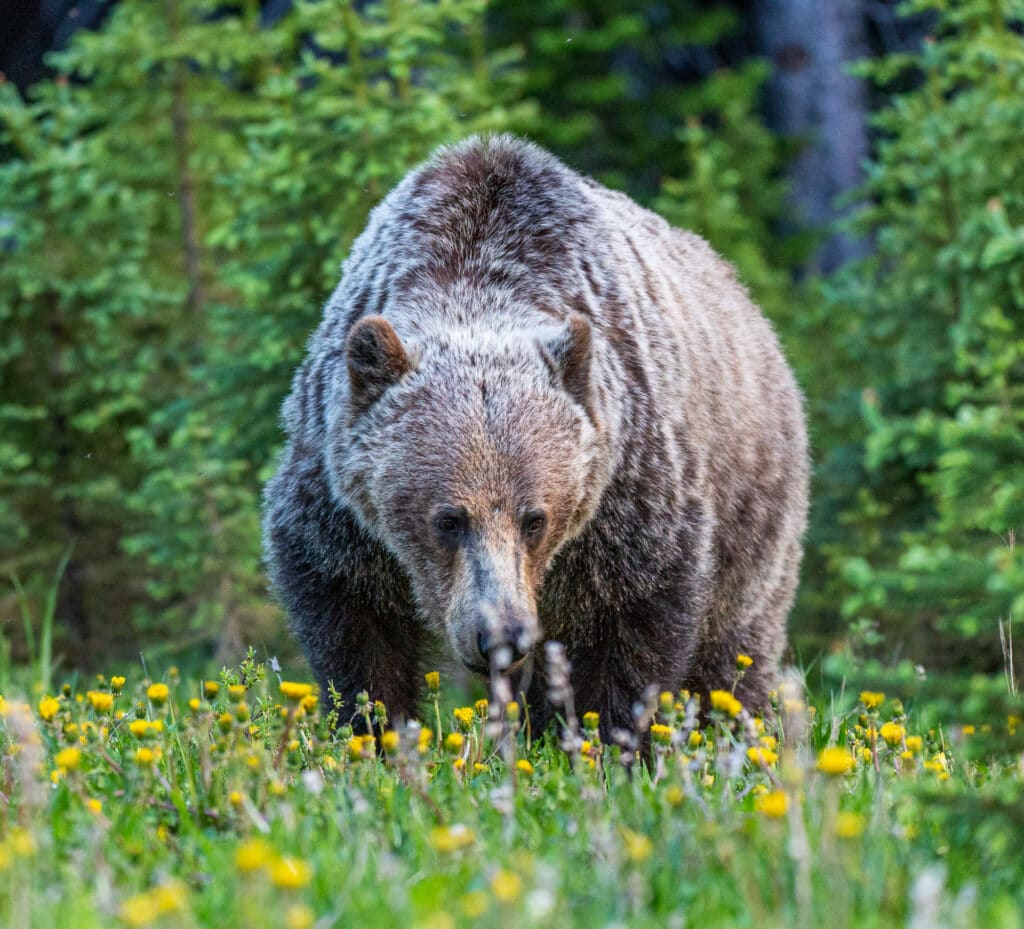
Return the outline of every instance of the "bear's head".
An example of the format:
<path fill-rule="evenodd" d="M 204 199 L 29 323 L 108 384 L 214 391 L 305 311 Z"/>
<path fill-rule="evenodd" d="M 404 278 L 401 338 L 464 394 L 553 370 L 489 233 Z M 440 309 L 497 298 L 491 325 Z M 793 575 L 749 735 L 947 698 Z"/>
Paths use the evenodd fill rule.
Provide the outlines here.
<path fill-rule="evenodd" d="M 346 344 L 347 396 L 333 427 L 327 454 L 333 489 L 356 513 L 362 525 L 390 550 L 408 574 L 423 621 L 448 640 L 461 662 L 480 673 L 517 664 L 541 638 L 536 602 L 545 573 L 559 549 L 579 532 L 594 513 L 609 476 L 608 443 L 600 419 L 591 323 L 578 313 L 532 329 L 489 330 L 470 323 L 407 331 L 404 341 L 384 316 L 366 316 L 353 325 Z"/>

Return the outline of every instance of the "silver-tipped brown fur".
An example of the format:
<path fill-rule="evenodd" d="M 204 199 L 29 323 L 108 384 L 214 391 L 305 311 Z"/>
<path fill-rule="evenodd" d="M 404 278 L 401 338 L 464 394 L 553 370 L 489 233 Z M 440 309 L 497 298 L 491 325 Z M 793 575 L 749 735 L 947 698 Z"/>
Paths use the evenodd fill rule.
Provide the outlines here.
<path fill-rule="evenodd" d="M 278 472 L 266 488 L 264 538 L 269 573 L 316 675 L 348 698 L 363 688 L 387 703 L 392 718 L 416 712 L 426 649 L 437 642 L 470 667 L 484 672 L 497 653 L 515 669 L 534 663 L 529 697 L 534 720 L 545 720 L 542 643 L 550 638 L 565 643 L 578 711 L 599 710 L 604 729 L 630 726 L 632 707 L 648 685 L 704 691 L 732 686 L 738 652 L 755 659 L 736 691 L 743 703 L 759 705 L 773 686 L 797 579 L 807 509 L 809 464 L 801 396 L 771 328 L 727 264 L 698 236 L 678 230 L 624 196 L 570 170 L 546 152 L 513 137 L 476 137 L 441 151 L 406 177 L 374 211 L 351 253 L 283 409 L 288 441 Z"/>

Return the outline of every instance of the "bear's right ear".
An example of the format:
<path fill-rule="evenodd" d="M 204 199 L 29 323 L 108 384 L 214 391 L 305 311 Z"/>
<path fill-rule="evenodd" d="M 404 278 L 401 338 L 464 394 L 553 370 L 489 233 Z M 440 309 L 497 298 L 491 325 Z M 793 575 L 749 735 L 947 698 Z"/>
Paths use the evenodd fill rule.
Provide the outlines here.
<path fill-rule="evenodd" d="M 412 363 L 396 332 L 388 321 L 381 315 L 369 315 L 357 321 L 351 330 L 347 339 L 346 354 L 350 386 L 350 397 L 353 411 L 357 416 L 369 409 L 392 386 L 406 373 L 412 369 Z"/>

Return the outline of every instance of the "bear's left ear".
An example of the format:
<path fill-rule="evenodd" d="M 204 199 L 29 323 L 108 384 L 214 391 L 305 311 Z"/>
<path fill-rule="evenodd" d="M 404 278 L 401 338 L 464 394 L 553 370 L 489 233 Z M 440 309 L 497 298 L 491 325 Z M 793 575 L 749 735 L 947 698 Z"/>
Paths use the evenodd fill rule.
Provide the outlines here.
<path fill-rule="evenodd" d="M 357 416 L 368 410 L 392 386 L 414 366 L 395 330 L 382 315 L 370 315 L 361 319 L 352 327 L 347 340 L 346 353 L 350 387 L 350 397 L 353 411 Z"/>
<path fill-rule="evenodd" d="M 580 313 L 573 312 L 569 314 L 563 327 L 557 334 L 539 343 L 542 356 L 556 378 L 561 382 L 567 392 L 586 410 L 592 421 L 596 422 L 591 386 L 592 330 L 589 320 Z"/>

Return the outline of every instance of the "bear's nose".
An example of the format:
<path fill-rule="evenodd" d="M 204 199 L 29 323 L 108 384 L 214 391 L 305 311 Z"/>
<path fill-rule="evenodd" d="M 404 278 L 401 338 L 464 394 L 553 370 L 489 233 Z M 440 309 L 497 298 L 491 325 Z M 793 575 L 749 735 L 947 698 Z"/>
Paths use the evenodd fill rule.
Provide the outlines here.
<path fill-rule="evenodd" d="M 523 623 L 513 622 L 493 630 L 489 628 L 481 629 L 477 635 L 478 649 L 484 661 L 490 665 L 493 656 L 500 667 L 507 667 L 525 657 L 531 644 L 529 635 Z M 502 648 L 506 651 L 505 657 L 500 654 Z"/>

